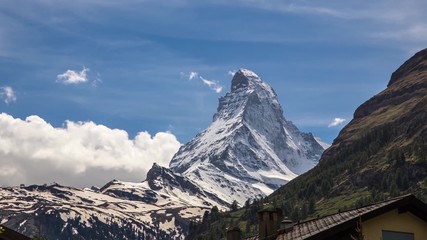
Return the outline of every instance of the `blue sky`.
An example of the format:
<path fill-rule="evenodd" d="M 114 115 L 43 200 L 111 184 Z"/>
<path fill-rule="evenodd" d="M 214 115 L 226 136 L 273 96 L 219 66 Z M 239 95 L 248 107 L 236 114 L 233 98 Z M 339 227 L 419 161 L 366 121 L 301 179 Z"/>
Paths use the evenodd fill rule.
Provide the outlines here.
<path fill-rule="evenodd" d="M 241 68 L 251 69 L 274 88 L 284 109 L 285 117 L 295 123 L 301 130 L 312 132 L 330 144 L 343 125 L 349 122 L 356 107 L 386 87 L 391 73 L 417 51 L 427 47 L 427 2 L 419 0 L 406 1 L 386 0 L 364 2 L 358 1 L 319 0 L 315 1 L 239 0 L 234 1 L 138 0 L 85 0 L 63 1 L 59 0 L 17 1 L 0 0 L 0 112 L 11 121 L 25 120 L 28 116 L 35 115 L 46 124 L 55 128 L 68 130 L 67 121 L 85 126 L 88 121 L 98 126 L 105 126 L 107 130 L 121 129 L 131 142 L 141 132 L 148 132 L 154 141 L 156 133 L 167 133 L 179 143 L 185 143 L 209 125 L 216 110 L 219 98 L 229 90 L 231 77 L 228 72 Z M 196 72 L 205 79 L 224 89 L 220 93 L 199 79 L 188 80 L 190 72 Z M 335 126 L 331 125 L 335 118 L 346 119 Z M 14 159 L 3 150 L 3 156 Z M 12 167 L 7 172 L 14 172 Z"/>

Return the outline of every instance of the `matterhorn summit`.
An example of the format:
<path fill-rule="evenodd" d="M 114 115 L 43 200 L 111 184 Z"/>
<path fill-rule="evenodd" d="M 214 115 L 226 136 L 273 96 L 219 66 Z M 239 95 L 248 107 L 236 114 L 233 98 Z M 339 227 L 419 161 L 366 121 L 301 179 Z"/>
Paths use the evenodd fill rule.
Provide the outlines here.
<path fill-rule="evenodd" d="M 192 180 L 204 189 L 214 193 L 220 198 L 228 202 L 235 200 L 242 203 L 249 198 L 257 198 L 268 194 L 316 165 L 324 149 L 311 133 L 303 133 L 291 122 L 285 119 L 282 108 L 273 89 L 251 70 L 241 69 L 234 74 L 231 85 L 231 91 L 219 99 L 219 106 L 210 126 L 180 148 L 171 161 L 170 168 L 174 171 Z"/>

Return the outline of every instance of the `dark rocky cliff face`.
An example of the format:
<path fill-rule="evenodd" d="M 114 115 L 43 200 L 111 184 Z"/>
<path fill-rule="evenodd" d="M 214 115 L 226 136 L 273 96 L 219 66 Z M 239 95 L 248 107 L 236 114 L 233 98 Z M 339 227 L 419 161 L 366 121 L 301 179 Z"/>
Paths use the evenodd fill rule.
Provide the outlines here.
<path fill-rule="evenodd" d="M 427 110 L 426 98 L 427 96 L 427 50 L 423 50 L 416 54 L 396 70 L 392 75 L 387 88 L 383 91 L 370 99 L 357 108 L 354 114 L 354 118 L 341 132 L 334 142 L 334 144 L 350 141 L 359 138 L 368 131 L 383 126 L 393 124 L 395 128 L 398 125 L 409 125 L 412 121 L 423 117 Z M 415 126 L 420 129 L 425 129 L 425 124 L 421 123 Z M 402 128 L 399 133 L 395 133 L 395 139 L 400 135 L 405 134 Z M 410 136 L 404 136 L 406 139 Z"/>
<path fill-rule="evenodd" d="M 425 72 L 427 71 L 427 61 L 426 63 L 427 55 L 427 49 L 424 49 L 415 54 L 415 55 L 408 60 L 393 73 L 389 82 L 388 87 L 389 87 L 396 82 L 403 79 L 407 79 L 407 76 Z"/>

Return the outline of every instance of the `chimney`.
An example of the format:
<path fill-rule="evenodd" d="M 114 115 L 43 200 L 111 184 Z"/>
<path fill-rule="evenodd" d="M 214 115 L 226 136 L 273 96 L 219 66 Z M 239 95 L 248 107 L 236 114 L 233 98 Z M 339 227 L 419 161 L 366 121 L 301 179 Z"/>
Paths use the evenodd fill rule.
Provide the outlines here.
<path fill-rule="evenodd" d="M 226 240 L 241 240 L 241 231 L 239 227 L 231 227 L 227 229 L 226 238 Z"/>
<path fill-rule="evenodd" d="M 279 229 L 282 218 L 282 213 L 281 209 L 277 208 L 278 209 L 270 210 L 262 210 L 258 212 L 259 222 L 259 239 L 262 240 L 268 240 L 275 239 L 277 235 L 277 232 Z"/>
<path fill-rule="evenodd" d="M 293 230 L 294 223 L 287 217 L 285 217 L 285 218 L 282 222 L 281 220 L 280 228 L 279 232 L 282 233 L 284 233 L 289 232 Z"/>

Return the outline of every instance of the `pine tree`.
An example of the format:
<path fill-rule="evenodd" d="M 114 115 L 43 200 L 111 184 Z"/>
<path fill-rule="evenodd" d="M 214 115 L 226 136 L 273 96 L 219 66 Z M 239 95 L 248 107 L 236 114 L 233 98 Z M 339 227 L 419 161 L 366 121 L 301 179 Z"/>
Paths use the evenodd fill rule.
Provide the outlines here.
<path fill-rule="evenodd" d="M 315 202 L 314 198 L 312 198 L 309 200 L 308 209 L 308 214 L 310 214 L 310 215 L 314 213 L 315 211 Z"/>
<path fill-rule="evenodd" d="M 236 211 L 238 209 L 239 205 L 237 201 L 235 200 L 234 200 L 231 205 L 230 208 L 231 211 Z"/>
<path fill-rule="evenodd" d="M 362 223 L 360 216 L 356 225 L 355 232 L 356 230 L 356 236 L 351 235 L 351 239 L 354 240 L 364 240 L 365 238 L 363 234 Z"/>
<path fill-rule="evenodd" d="M 250 207 L 250 205 L 251 199 L 249 198 L 245 201 L 244 208 L 246 208 L 246 209 Z"/>

